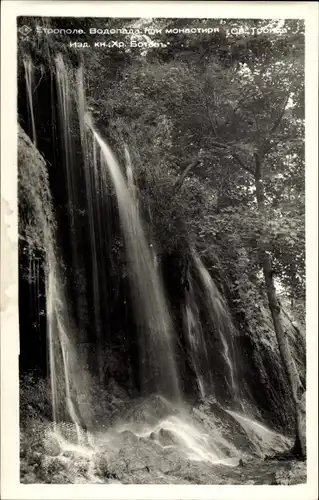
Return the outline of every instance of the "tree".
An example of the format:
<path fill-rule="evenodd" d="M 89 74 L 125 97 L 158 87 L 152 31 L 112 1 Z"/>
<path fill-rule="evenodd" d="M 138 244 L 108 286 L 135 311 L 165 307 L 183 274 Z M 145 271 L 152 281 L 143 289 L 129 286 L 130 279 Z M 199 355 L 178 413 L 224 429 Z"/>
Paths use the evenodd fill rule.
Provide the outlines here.
<path fill-rule="evenodd" d="M 247 119 L 242 129 L 248 139 L 243 142 L 243 137 L 238 137 L 234 147 L 230 142 L 215 143 L 213 144 L 221 154 L 229 155 L 237 166 L 252 176 L 259 216 L 263 218 L 269 207 L 274 208 L 275 203 L 266 196 L 269 181 L 279 169 L 280 156 L 289 153 L 291 162 L 289 166 L 293 169 L 294 163 L 290 156 L 297 150 L 299 154 L 302 149 L 301 145 L 300 122 L 299 113 L 294 114 L 294 106 L 297 113 L 302 107 L 303 88 L 302 69 L 302 62 L 298 61 L 300 54 L 288 55 L 287 60 L 279 61 L 277 49 L 278 42 L 274 40 L 266 56 L 266 63 L 258 58 L 248 64 L 248 74 L 249 88 L 244 94 L 250 93 L 250 88 L 255 85 L 261 94 L 257 97 L 258 101 L 253 106 L 249 106 L 250 94 L 240 118 L 244 119 L 247 111 L 252 113 L 253 117 L 254 128 L 247 126 Z M 306 454 L 306 449 L 304 423 L 304 403 L 303 398 L 305 390 L 301 381 L 293 359 L 291 355 L 283 323 L 281 305 L 278 299 L 275 286 L 271 239 L 264 229 L 259 234 L 258 252 L 266 286 L 268 300 L 283 364 L 291 387 L 295 408 L 296 430 L 296 437 L 294 451 L 303 458 Z M 273 156 L 270 151 L 276 149 L 277 163 L 270 165 L 269 161 Z M 238 153 L 239 149 L 245 150 L 240 157 Z M 243 101 L 236 107 L 243 106 Z M 259 79 L 263 74 L 263 82 Z M 289 150 L 287 146 L 287 137 L 289 144 Z M 234 124 L 233 120 L 228 127 Z M 292 236 L 287 234 L 287 239 Z"/>

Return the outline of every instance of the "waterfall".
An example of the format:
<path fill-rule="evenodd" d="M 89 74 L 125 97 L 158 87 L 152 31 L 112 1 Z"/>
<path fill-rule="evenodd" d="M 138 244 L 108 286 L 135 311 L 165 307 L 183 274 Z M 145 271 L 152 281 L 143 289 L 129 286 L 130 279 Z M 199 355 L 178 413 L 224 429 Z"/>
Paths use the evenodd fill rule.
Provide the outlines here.
<path fill-rule="evenodd" d="M 66 178 L 66 184 L 67 202 L 70 231 L 70 240 L 72 255 L 72 265 L 73 275 L 76 280 L 80 274 L 80 270 L 82 266 L 80 254 L 77 249 L 81 243 L 81 236 L 78 230 L 76 208 L 78 205 L 78 195 L 77 183 L 78 177 L 77 170 L 78 170 L 75 159 L 75 152 L 74 145 L 71 134 L 71 127 L 72 105 L 71 92 L 68 72 L 61 55 L 58 55 L 55 60 L 56 70 L 57 105 L 60 129 L 61 143 L 63 153 L 63 157 L 62 161 Z M 77 308 L 78 318 L 82 318 L 82 305 L 80 301 L 80 294 L 76 296 Z"/>
<path fill-rule="evenodd" d="M 80 274 L 82 268 L 87 269 L 82 262 L 83 256 L 79 250 L 82 244 L 83 237 L 78 220 L 77 210 L 80 196 L 78 182 L 81 176 L 72 133 L 74 126 L 79 128 L 85 196 L 85 206 L 88 219 L 88 236 L 90 247 L 88 262 L 92 287 L 92 315 L 97 344 L 98 369 L 101 383 L 103 378 L 103 343 L 107 332 L 102 321 L 103 297 L 106 297 L 104 278 L 106 274 L 103 241 L 108 235 L 107 222 L 102 220 L 101 214 L 107 205 L 106 201 L 109 177 L 112 181 L 115 191 L 126 250 L 132 300 L 135 310 L 135 321 L 138 331 L 141 391 L 146 395 L 153 393 L 161 394 L 172 400 L 180 401 L 180 387 L 178 369 L 175 357 L 175 334 L 165 294 L 153 242 L 147 240 L 140 212 L 132 162 L 128 146 L 124 144 L 126 176 L 122 173 L 121 168 L 110 147 L 94 127 L 86 111 L 83 68 L 78 68 L 75 80 L 65 65 L 62 56 L 58 55 L 55 60 L 57 103 L 65 173 L 72 256 L 72 276 Z M 77 344 L 81 342 L 81 335 L 70 316 L 63 290 L 56 251 L 50 242 L 48 251 L 47 296 L 47 311 L 54 421 L 60 421 L 61 390 L 64 394 L 66 411 L 78 426 L 81 420 L 78 392 L 87 390 L 77 372 L 79 353 Z M 212 327 L 220 336 L 224 359 L 228 372 L 227 379 L 233 395 L 238 394 L 232 340 L 234 330 L 227 307 L 212 278 L 199 257 L 194 254 L 194 269 L 202 285 L 206 305 Z M 199 390 L 202 398 L 214 392 L 214 379 L 210 364 L 207 341 L 204 334 L 191 276 L 189 275 L 190 288 L 186 293 L 186 301 L 184 311 L 184 324 L 191 359 L 196 376 Z M 36 134 L 32 99 L 33 73 L 31 61 L 27 59 L 24 64 L 29 106 L 34 139 Z M 77 327 L 81 326 L 82 304 L 79 292 L 76 297 L 78 316 Z M 74 111 L 77 107 L 77 123 L 74 123 Z M 60 386 L 61 376 L 64 381 L 63 392 Z M 73 79 L 76 86 L 77 93 L 73 92 Z"/>
<path fill-rule="evenodd" d="M 201 323 L 199 310 L 196 301 L 192 277 L 190 272 L 188 272 L 188 278 L 189 288 L 186 292 L 186 296 L 184 312 L 184 326 L 188 339 L 191 358 L 196 375 L 199 392 L 202 399 L 213 391 L 213 384 L 209 362 L 206 342 Z"/>
<path fill-rule="evenodd" d="M 64 289 L 64 282 L 60 268 L 60 260 L 56 246 L 53 225 L 53 221 L 48 214 L 49 207 L 43 207 L 37 206 L 38 212 L 42 214 L 39 222 L 43 236 L 43 245 L 44 253 L 42 266 L 44 271 L 46 306 L 47 338 L 49 358 L 49 368 L 51 387 L 52 415 L 57 434 L 59 433 L 59 423 L 71 420 L 76 426 L 79 441 L 81 437 L 80 427 L 88 423 L 87 415 L 82 412 L 80 400 L 86 394 L 87 386 L 81 366 L 83 360 L 79 359 L 76 348 L 77 334 L 68 310 L 67 299 Z M 73 175 L 73 154 L 69 120 L 71 104 L 69 82 L 62 58 L 58 57 L 56 61 L 56 73 L 58 97 L 58 105 L 68 186 L 69 211 L 72 235 L 76 236 L 76 227 L 74 217 L 74 207 L 76 196 L 76 186 Z M 30 58 L 25 58 L 24 63 L 29 113 L 31 118 L 32 137 L 35 147 L 37 142 L 34 115 L 33 88 L 34 87 L 33 66 Z M 29 270 L 30 277 L 34 280 L 33 292 L 34 294 L 33 301 L 39 318 L 39 281 L 40 265 L 34 258 L 29 250 L 30 259 Z M 73 238 L 71 238 L 73 245 L 73 256 L 76 263 L 77 253 Z M 40 199 L 35 202 L 41 204 Z"/>
<path fill-rule="evenodd" d="M 146 395 L 153 393 L 161 394 L 173 400 L 180 400 L 180 388 L 177 364 L 175 358 L 175 334 L 152 241 L 147 241 L 140 212 L 132 162 L 128 146 L 124 144 L 126 176 L 122 173 L 121 168 L 110 147 L 94 127 L 86 112 L 83 67 L 78 68 L 75 80 L 65 65 L 62 56 L 58 55 L 55 60 L 56 72 L 57 103 L 65 173 L 72 256 L 72 276 L 78 276 L 84 267 L 80 250 L 83 238 L 78 221 L 77 209 L 79 205 L 79 170 L 72 131 L 73 127 L 79 126 L 83 165 L 86 209 L 88 220 L 90 282 L 92 286 L 92 310 L 94 329 L 97 341 L 97 364 L 101 383 L 103 379 L 103 344 L 106 333 L 102 320 L 102 297 L 106 297 L 104 280 L 105 272 L 103 239 L 106 235 L 108 222 L 101 219 L 107 194 L 109 174 L 114 186 L 126 249 L 132 299 L 135 310 L 135 320 L 139 335 L 140 379 L 142 393 Z M 61 399 L 59 392 L 59 379 L 63 373 L 66 410 L 72 419 L 78 426 L 80 421 L 77 391 L 72 386 L 82 385 L 76 374 L 77 344 L 81 341 L 80 332 L 72 332 L 76 325 L 68 318 L 69 312 L 63 304 L 61 284 L 58 277 L 58 260 L 54 252 L 50 251 L 47 293 L 52 396 L 55 420 L 59 420 L 59 407 Z M 233 395 L 237 393 L 232 341 L 233 327 L 226 305 L 209 273 L 198 256 L 194 255 L 194 266 L 201 281 L 212 326 L 219 334 L 223 350 L 223 355 L 228 371 L 228 379 Z M 190 288 L 186 295 L 184 321 L 189 350 L 201 398 L 213 393 L 214 383 L 207 347 L 190 275 Z M 32 95 L 33 76 L 31 60 L 26 60 L 24 64 L 33 134 L 35 138 L 35 128 Z M 82 301 L 80 292 L 76 297 L 79 327 L 81 327 Z M 79 125 L 74 124 L 74 109 L 76 105 Z M 76 95 L 73 91 L 73 79 L 76 86 Z"/>
<path fill-rule="evenodd" d="M 66 419 L 65 410 L 76 426 L 80 439 L 80 426 L 84 423 L 80 415 L 79 400 L 80 392 L 85 391 L 81 371 L 75 349 L 75 343 L 71 336 L 71 322 L 65 307 L 65 299 L 63 296 L 63 288 L 59 277 L 58 266 L 52 246 L 51 242 L 47 240 L 46 271 L 46 289 L 47 311 L 47 330 L 49 345 L 51 386 L 52 396 L 53 420 L 56 424 Z"/>
<path fill-rule="evenodd" d="M 101 299 L 99 279 L 99 274 L 102 270 L 99 268 L 98 253 L 98 246 L 101 241 L 101 223 L 99 215 L 100 211 L 94 209 L 98 195 L 98 178 L 99 180 L 96 151 L 96 145 L 94 141 L 93 146 L 93 161 L 90 165 L 90 156 L 89 145 L 86 128 L 84 123 L 85 103 L 85 99 L 83 73 L 82 65 L 77 72 L 77 93 L 78 115 L 80 127 L 80 132 L 82 149 L 84 161 L 84 170 L 86 197 L 88 211 L 91 253 L 91 268 L 93 288 L 94 312 L 94 323 L 95 331 L 99 345 L 101 347 L 103 341 L 102 336 L 101 313 L 100 309 L 101 305 Z M 101 357 L 102 349 L 98 348 L 97 351 L 99 375 L 101 382 L 103 378 L 103 362 Z M 103 263 L 103 258 L 99 260 Z"/>
<path fill-rule="evenodd" d="M 176 280 L 185 284 L 185 301 L 181 308 L 184 330 L 175 332 L 163 284 L 156 235 L 147 234 L 139 202 L 138 175 L 128 147 L 123 141 L 124 165 L 120 164 L 108 143 L 97 129 L 87 111 L 83 70 L 71 71 L 65 66 L 62 55 L 55 58 L 55 86 L 51 87 L 52 108 L 57 107 L 59 138 L 52 168 L 66 180 L 65 193 L 55 189 L 55 173 L 52 183 L 56 206 L 63 212 L 60 221 L 69 225 L 68 231 L 61 227 L 63 236 L 68 239 L 59 247 L 56 242 L 49 194 L 47 205 L 39 194 L 37 210 L 42 215 L 35 219 L 40 226 L 43 249 L 36 256 L 30 246 L 28 265 L 31 305 L 39 321 L 42 305 L 40 298 L 42 276 L 45 282 L 47 344 L 49 355 L 53 424 L 50 428 L 64 453 L 57 459 L 63 464 L 69 463 L 71 478 L 76 476 L 75 466 L 83 467 L 81 457 L 88 457 L 91 462 L 85 481 L 96 480 L 100 457 L 107 458 L 107 475 L 101 467 L 102 483 L 111 472 L 110 465 L 117 467 L 124 463 L 128 474 L 134 474 L 136 460 L 150 464 L 150 470 L 164 465 L 160 472 L 164 480 L 171 466 L 174 479 L 176 471 L 189 469 L 189 460 L 208 466 L 208 478 L 213 464 L 237 465 L 239 458 L 248 456 L 252 450 L 262 456 L 265 449 L 282 449 L 284 437 L 271 431 L 248 415 L 243 405 L 245 390 L 239 387 L 234 339 L 236 332 L 227 303 L 209 271 L 194 250 L 185 281 L 185 262 L 180 268 Z M 34 78 L 32 60 L 26 59 L 24 63 L 28 105 L 33 143 L 37 143 L 33 100 Z M 202 402 L 195 407 L 182 401 L 179 372 L 185 375 L 184 386 L 195 376 Z M 109 302 L 109 286 L 125 280 L 128 276 L 134 315 L 132 320 L 125 287 Z M 137 336 L 139 366 L 122 370 L 121 362 L 136 355 L 135 340 Z M 107 268 L 109 261 L 120 264 L 115 270 L 121 272 L 119 280 Z M 82 355 L 83 343 L 97 358 L 97 363 Z M 112 227 L 113 210 L 119 214 L 120 227 Z M 116 239 L 123 235 L 126 266 L 122 264 L 121 242 Z M 104 314 L 110 302 L 116 312 Z M 152 212 L 149 206 L 146 213 L 152 227 Z M 184 392 L 193 397 L 193 383 Z M 134 390 L 139 388 L 143 397 L 134 398 Z M 175 349 L 178 341 L 180 358 L 177 363 Z M 117 203 L 116 210 L 110 202 L 111 196 Z M 122 313 L 128 316 L 129 321 L 119 319 Z M 133 372 L 133 384 L 126 382 Z M 180 310 L 175 307 L 178 324 Z M 133 323 L 134 331 L 125 328 Z M 42 140 L 40 132 L 38 136 L 41 150 Z M 108 360 L 105 355 L 107 349 L 111 353 Z M 63 262 L 69 269 L 64 273 Z M 82 304 L 88 305 L 83 314 Z"/>
<path fill-rule="evenodd" d="M 198 255 L 193 253 L 194 266 L 200 280 L 204 294 L 207 311 L 210 325 L 219 336 L 221 342 L 224 361 L 227 368 L 228 374 L 227 380 L 234 400 L 238 398 L 238 387 L 236 373 L 236 366 L 234 352 L 233 337 L 235 333 L 235 329 L 227 305 L 209 272 Z M 201 329 L 197 327 L 195 330 L 201 344 L 205 346 L 205 342 L 202 338 Z"/>
<path fill-rule="evenodd" d="M 134 186 L 134 180 L 133 173 L 132 164 L 128 148 L 125 144 L 124 152 L 125 152 L 126 172 L 127 180 L 127 184 L 128 188 L 133 188 Z"/>
<path fill-rule="evenodd" d="M 35 124 L 34 111 L 33 97 L 34 77 L 34 70 L 31 59 L 28 57 L 24 57 L 23 61 L 25 72 L 25 76 L 26 88 L 28 108 L 30 116 L 31 122 L 32 136 L 32 140 L 36 148 L 37 146 L 37 141 Z"/>
<path fill-rule="evenodd" d="M 141 370 L 141 382 L 143 394 L 157 393 L 162 394 L 172 399 L 178 400 L 180 396 L 178 374 L 175 360 L 173 343 L 174 335 L 172 323 L 164 294 L 161 278 L 154 265 L 154 259 L 148 243 L 145 236 L 141 218 L 136 201 L 122 173 L 119 165 L 109 146 L 94 128 L 89 118 L 87 123 L 101 149 L 104 161 L 111 176 L 116 193 L 122 227 L 125 240 L 131 287 L 132 298 L 135 306 L 136 320 L 139 331 L 139 338 Z"/>

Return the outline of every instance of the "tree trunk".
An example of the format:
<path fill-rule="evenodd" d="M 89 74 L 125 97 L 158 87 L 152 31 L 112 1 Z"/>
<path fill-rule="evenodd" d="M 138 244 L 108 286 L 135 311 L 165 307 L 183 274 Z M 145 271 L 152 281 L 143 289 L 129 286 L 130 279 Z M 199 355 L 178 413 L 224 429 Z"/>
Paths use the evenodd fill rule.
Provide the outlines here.
<path fill-rule="evenodd" d="M 186 167 L 180 176 L 179 176 L 174 185 L 174 193 L 176 193 L 181 187 L 188 173 L 194 168 L 195 168 L 200 161 L 199 159 L 196 159 Z"/>
<path fill-rule="evenodd" d="M 302 384 L 293 358 L 290 350 L 288 341 L 284 327 L 281 307 L 277 297 L 273 275 L 271 256 L 267 249 L 263 240 L 260 249 L 260 255 L 266 287 L 269 306 L 279 347 L 281 357 L 283 364 L 291 389 L 293 399 L 295 414 L 295 443 L 293 449 L 294 454 L 300 458 L 305 459 L 306 455 L 305 407 L 304 401 L 305 397 L 305 389 Z M 255 155 L 256 166 L 255 179 L 256 196 L 259 210 L 261 211 L 265 208 L 264 199 L 264 192 L 261 173 L 261 165 L 259 156 Z"/>

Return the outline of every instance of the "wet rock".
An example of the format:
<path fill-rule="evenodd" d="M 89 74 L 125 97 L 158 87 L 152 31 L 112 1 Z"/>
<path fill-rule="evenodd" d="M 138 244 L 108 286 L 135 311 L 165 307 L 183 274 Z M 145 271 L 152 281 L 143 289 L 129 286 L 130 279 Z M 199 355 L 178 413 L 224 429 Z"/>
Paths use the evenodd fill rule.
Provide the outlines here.
<path fill-rule="evenodd" d="M 122 387 L 113 379 L 111 379 L 108 384 L 108 386 L 107 388 L 109 393 L 112 394 L 113 398 L 118 399 L 122 401 L 124 401 L 126 400 L 128 396 L 126 390 Z"/>
<path fill-rule="evenodd" d="M 32 467 L 33 466 L 39 466 L 41 463 L 41 454 L 40 454 L 36 452 L 33 452 L 28 455 L 27 460 L 28 465 Z"/>
<path fill-rule="evenodd" d="M 89 459 L 85 457 L 80 457 L 82 458 L 78 458 L 72 462 L 72 469 L 77 476 L 79 475 L 82 476 L 87 474 L 90 463 L 90 461 Z"/>
<path fill-rule="evenodd" d="M 94 455 L 94 460 L 95 464 L 94 469 L 96 474 L 101 477 L 105 478 L 116 477 L 115 472 L 111 473 L 110 470 L 108 461 L 106 455 L 102 453 L 101 453 Z"/>
<path fill-rule="evenodd" d="M 171 412 L 170 404 L 163 398 L 159 396 L 154 395 L 146 400 L 141 400 L 137 401 L 133 408 L 130 408 L 126 417 L 128 421 L 132 421 L 140 423 L 149 422 L 147 423 L 151 424 L 153 420 L 155 424 L 160 419 L 162 419 L 169 415 Z"/>
<path fill-rule="evenodd" d="M 48 455 L 53 457 L 58 456 L 61 452 L 61 448 L 57 441 L 52 440 L 44 442 L 43 447 L 43 451 Z"/>
<path fill-rule="evenodd" d="M 18 132 L 18 159 L 19 167 L 18 171 L 19 177 L 19 208 L 29 207 L 26 211 L 29 217 L 20 217 L 20 235 L 27 239 L 29 243 L 38 249 L 42 249 L 46 244 L 46 232 L 48 225 L 53 225 L 52 202 L 51 195 L 49 189 L 48 174 L 45 161 L 23 129 L 19 125 Z M 27 410 L 27 414 L 40 418 L 42 412 L 38 409 L 34 408 L 29 404 Z"/>
<path fill-rule="evenodd" d="M 226 441 L 230 443 L 244 454 L 256 454 L 256 447 L 249 437 L 246 432 L 236 419 L 230 414 L 217 402 L 209 400 L 198 409 L 194 409 L 194 417 L 203 424 L 208 430 L 212 431 L 212 425 L 218 429 L 218 431 Z M 226 454 L 226 448 L 221 442 L 218 447 Z"/>
<path fill-rule="evenodd" d="M 173 445 L 178 443 L 178 440 L 171 431 L 161 428 L 158 434 L 159 439 L 161 444 L 165 446 Z"/>
<path fill-rule="evenodd" d="M 126 447 L 127 446 L 136 446 L 139 440 L 139 438 L 132 432 L 128 430 L 124 430 L 126 431 L 122 431 L 120 434 L 121 439 L 124 441 Z"/>
<path fill-rule="evenodd" d="M 43 443 L 44 442 L 38 442 L 36 443 L 32 446 L 32 450 L 39 453 L 43 453 L 45 450 Z"/>
<path fill-rule="evenodd" d="M 51 457 L 46 457 L 42 462 L 42 467 L 43 469 L 50 478 L 61 472 L 65 470 L 65 465 L 58 459 Z"/>
<path fill-rule="evenodd" d="M 74 457 L 74 453 L 70 450 L 65 450 L 64 452 L 63 450 L 62 456 L 66 458 L 72 458 Z"/>

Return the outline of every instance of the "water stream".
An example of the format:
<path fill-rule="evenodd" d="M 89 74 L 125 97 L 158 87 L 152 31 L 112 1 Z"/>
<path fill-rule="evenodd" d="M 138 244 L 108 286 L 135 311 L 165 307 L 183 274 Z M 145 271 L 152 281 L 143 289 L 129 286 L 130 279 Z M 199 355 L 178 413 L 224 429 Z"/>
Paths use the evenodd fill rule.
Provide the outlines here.
<path fill-rule="evenodd" d="M 84 168 L 87 208 L 89 221 L 91 260 L 91 277 L 93 285 L 94 321 L 95 331 L 99 346 L 101 346 L 103 337 L 102 333 L 101 314 L 100 310 L 102 302 L 101 298 L 99 274 L 101 271 L 99 264 L 104 259 L 98 259 L 98 245 L 102 238 L 101 231 L 101 223 L 99 215 L 99 210 L 94 209 L 98 195 L 98 183 L 99 175 L 97 163 L 96 147 L 95 140 L 93 144 L 93 156 L 91 160 L 89 145 L 89 139 L 84 121 L 85 111 L 85 97 L 83 75 L 83 69 L 81 65 L 77 72 L 77 94 L 78 116 L 79 120 L 81 141 L 84 163 Z M 101 349 L 97 349 L 97 356 L 100 381 L 102 382 L 103 378 L 103 362 L 101 358 Z"/>
<path fill-rule="evenodd" d="M 154 265 L 154 260 L 145 236 L 141 219 L 135 199 L 132 195 L 132 191 L 128 186 L 123 175 L 119 164 L 109 146 L 94 128 L 90 120 L 87 120 L 88 125 L 91 129 L 95 138 L 101 149 L 105 163 L 110 173 L 116 192 L 119 210 L 126 247 L 127 256 L 130 272 L 131 288 L 133 301 L 135 305 L 136 319 L 139 328 L 140 336 L 139 340 L 143 390 L 145 394 L 155 393 L 162 394 L 176 400 L 180 400 L 180 392 L 178 375 L 174 353 L 174 332 L 160 276 Z"/>
<path fill-rule="evenodd" d="M 191 274 L 188 272 L 188 278 L 189 288 L 186 292 L 186 296 L 184 312 L 184 316 L 185 330 L 188 336 L 190 353 L 196 375 L 199 392 L 202 399 L 209 394 L 213 394 L 213 380 L 212 380 L 206 341 L 201 323 L 200 314 L 195 295 L 193 282 Z"/>
<path fill-rule="evenodd" d="M 23 61 L 25 72 L 25 78 L 27 94 L 27 100 L 30 117 L 32 132 L 32 141 L 37 148 L 37 140 L 35 123 L 34 110 L 33 96 L 34 88 L 34 69 L 32 61 L 29 57 L 25 57 Z"/>
<path fill-rule="evenodd" d="M 194 254 L 194 263 L 202 284 L 207 309 L 211 326 L 219 336 L 223 350 L 223 355 L 228 371 L 228 381 L 234 400 L 238 394 L 238 384 L 236 374 L 236 368 L 233 341 L 233 337 L 235 333 L 235 329 L 231 319 L 231 317 L 224 299 L 223 298 L 209 272 L 198 255 Z"/>

